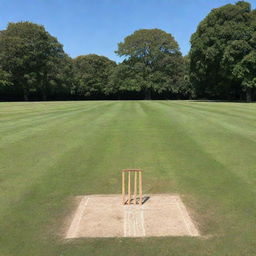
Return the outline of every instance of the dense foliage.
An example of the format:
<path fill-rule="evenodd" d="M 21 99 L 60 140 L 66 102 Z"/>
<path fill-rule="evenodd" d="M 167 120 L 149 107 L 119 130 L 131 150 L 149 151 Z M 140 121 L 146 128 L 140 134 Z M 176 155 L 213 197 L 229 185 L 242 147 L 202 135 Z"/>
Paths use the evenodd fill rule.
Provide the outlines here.
<path fill-rule="evenodd" d="M 190 75 L 191 81 L 195 88 L 198 97 L 202 97 L 218 99 L 242 99 L 246 93 L 247 101 L 251 101 L 252 97 L 253 89 L 256 85 L 256 10 L 252 11 L 249 3 L 245 2 L 237 2 L 235 5 L 229 4 L 219 8 L 213 9 L 210 13 L 199 25 L 196 32 L 191 36 L 191 45 L 190 56 L 191 60 L 190 67 Z"/>
<path fill-rule="evenodd" d="M 79 56 L 73 59 L 66 54 L 58 40 L 47 32 L 43 26 L 27 22 L 9 23 L 6 29 L 0 32 L 0 100 L 92 99 L 188 99 L 243 100 L 251 101 L 256 95 L 256 10 L 252 10 L 249 3 L 240 1 L 235 4 L 229 4 L 212 10 L 200 23 L 196 31 L 191 38 L 191 48 L 188 56 L 182 56 L 178 45 L 173 36 L 159 29 L 143 29 L 135 31 L 118 44 L 117 54 L 125 59 L 119 65 L 106 57 L 93 54 Z"/>
<path fill-rule="evenodd" d="M 116 78 L 117 86 L 129 91 L 143 91 L 146 99 L 151 99 L 151 94 L 153 93 L 162 95 L 163 93 L 174 94 L 179 92 L 178 88 L 182 80 L 183 62 L 182 56 L 178 44 L 174 39 L 172 35 L 165 32 L 159 29 L 143 29 L 134 32 L 132 35 L 126 37 L 123 42 L 119 43 L 116 53 L 120 56 L 125 56 L 126 60 L 124 65 L 117 73 L 118 78 L 125 68 L 126 70 L 126 77 L 119 81 Z"/>
<path fill-rule="evenodd" d="M 23 94 L 24 100 L 28 100 L 29 95 L 34 93 L 41 94 L 42 99 L 47 100 L 47 94 L 51 93 L 52 88 L 65 81 L 62 66 L 66 67 L 66 63 L 68 56 L 64 53 L 62 45 L 43 28 L 45 27 L 28 22 L 20 22 L 16 23 L 10 23 L 5 31 L 1 31 L 0 36 L 0 87 L 6 87 L 6 93 L 9 93 L 15 97 Z"/>
<path fill-rule="evenodd" d="M 75 94 L 75 95 L 79 96 L 83 96 L 93 98 L 98 98 L 105 94 L 106 87 L 109 83 L 110 75 L 113 69 L 115 68 L 116 64 L 115 62 L 103 56 L 99 56 L 95 54 L 90 54 L 88 55 L 79 56 L 73 60 L 74 70 Z"/>

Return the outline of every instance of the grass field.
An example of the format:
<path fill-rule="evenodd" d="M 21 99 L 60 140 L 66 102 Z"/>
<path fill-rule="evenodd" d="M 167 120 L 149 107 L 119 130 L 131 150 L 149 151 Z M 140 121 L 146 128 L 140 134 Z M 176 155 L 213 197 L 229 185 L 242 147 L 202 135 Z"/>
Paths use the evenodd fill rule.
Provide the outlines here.
<path fill-rule="evenodd" d="M 256 255 L 256 104 L 195 102 L 181 101 L 138 101 L 114 102 L 109 101 L 83 102 L 0 103 L 0 256 L 77 256 L 98 255 L 102 256 L 145 255 L 205 256 L 210 255 L 218 256 Z M 74 204 L 72 197 L 78 195 L 120 193 L 121 178 L 120 169 L 131 167 L 144 168 L 144 193 L 180 193 L 203 237 L 199 238 L 179 237 L 132 239 L 79 239 L 67 242 L 63 241 L 63 233 L 67 227 L 65 221 L 73 210 Z"/>

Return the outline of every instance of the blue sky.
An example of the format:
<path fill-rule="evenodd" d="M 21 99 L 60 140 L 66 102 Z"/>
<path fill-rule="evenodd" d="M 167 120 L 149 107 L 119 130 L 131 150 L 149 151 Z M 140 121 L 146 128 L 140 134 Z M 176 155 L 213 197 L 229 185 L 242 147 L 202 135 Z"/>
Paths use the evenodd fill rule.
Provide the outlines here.
<path fill-rule="evenodd" d="M 114 60 L 119 62 L 120 58 L 114 53 L 117 47 L 117 43 L 123 40 L 124 37 L 141 28 L 160 28 L 173 35 L 179 44 L 183 54 L 187 54 L 189 50 L 190 46 L 189 42 L 191 34 L 195 31 L 198 24 L 208 13 L 212 9 L 228 3 L 234 3 L 238 1 L 226 0 L 0 0 L 0 29 L 6 29 L 8 22 L 29 21 L 44 25 L 47 31 L 58 38 L 58 39 L 64 46 L 65 51 L 72 57 L 85 54 L 94 53 L 106 56 Z M 252 7 L 256 9 L 256 0 L 251 0 Z"/>

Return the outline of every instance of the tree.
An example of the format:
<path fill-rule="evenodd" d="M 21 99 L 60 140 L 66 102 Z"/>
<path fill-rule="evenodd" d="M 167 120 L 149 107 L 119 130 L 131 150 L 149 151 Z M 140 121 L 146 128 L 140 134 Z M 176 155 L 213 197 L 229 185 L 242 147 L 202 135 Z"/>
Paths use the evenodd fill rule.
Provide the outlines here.
<path fill-rule="evenodd" d="M 57 58 L 54 63 L 56 65 L 52 65 L 48 72 L 46 78 L 45 76 L 47 87 L 47 94 L 54 98 L 62 99 L 63 98 L 70 97 L 73 93 L 75 85 L 74 82 L 74 73 L 73 62 L 72 58 L 65 54 L 62 58 Z"/>
<path fill-rule="evenodd" d="M 11 80 L 11 74 L 5 71 L 0 67 L 0 87 L 3 87 L 12 85 Z"/>
<path fill-rule="evenodd" d="M 144 82 L 143 79 L 142 74 L 138 71 L 139 67 L 135 64 L 131 64 L 129 60 L 124 60 L 124 61 L 116 66 L 112 71 L 110 77 L 109 82 L 105 88 L 105 94 L 108 95 L 117 95 L 120 100 L 123 94 L 124 95 L 131 92 L 138 93 L 142 90 L 140 85 Z"/>
<path fill-rule="evenodd" d="M 183 70 L 181 82 L 180 82 L 178 87 L 177 88 L 177 92 L 179 96 L 179 97 L 184 98 L 193 98 L 194 96 L 194 90 L 192 84 L 190 80 L 189 72 L 190 64 L 190 59 L 187 55 L 183 57 Z"/>
<path fill-rule="evenodd" d="M 128 81 L 124 81 L 126 88 L 132 90 L 133 86 L 137 91 L 139 86 L 140 90 L 144 92 L 145 96 L 145 99 L 151 99 L 152 91 L 160 94 L 166 92 L 174 92 L 180 80 L 182 69 L 182 56 L 180 52 L 179 47 L 173 36 L 159 29 L 141 29 L 126 37 L 123 42 L 119 43 L 116 53 L 120 56 L 126 57 L 125 65 L 132 70 L 128 72 L 134 77 L 127 77 Z"/>
<path fill-rule="evenodd" d="M 235 5 L 229 4 L 213 10 L 208 15 L 199 25 L 196 32 L 191 36 L 191 45 L 190 56 L 191 60 L 190 69 L 190 77 L 195 89 L 198 97 L 219 98 L 230 99 L 239 97 L 242 91 L 246 91 L 247 102 L 251 100 L 252 88 L 256 86 L 254 82 L 255 67 L 253 63 L 253 57 L 255 56 L 256 46 L 255 42 L 256 36 L 256 10 L 252 11 L 249 3 L 239 1 Z"/>
<path fill-rule="evenodd" d="M 11 78 L 11 74 L 5 71 L 0 67 L 0 100 L 3 99 L 5 99 L 6 95 L 10 94 L 10 89 L 12 86 Z"/>
<path fill-rule="evenodd" d="M 109 77 L 113 68 L 117 65 L 115 62 L 103 56 L 99 56 L 95 54 L 85 55 L 79 56 L 73 60 L 74 66 L 74 76 L 76 87 L 76 94 L 84 96 L 92 96 L 90 97 L 96 96 L 103 95 L 105 91 L 104 87 L 105 88 L 109 82 Z"/>
<path fill-rule="evenodd" d="M 62 45 L 43 28 L 45 27 L 29 22 L 20 22 L 16 23 L 9 23 L 9 24 L 6 30 L 1 31 L 0 36 L 0 62 L 3 70 L 11 74 L 13 79 L 12 81 L 14 86 L 16 86 L 18 90 L 22 91 L 25 100 L 28 100 L 29 92 L 32 90 L 40 91 L 44 100 L 47 98 L 47 91 L 49 84 L 49 75 L 60 59 L 64 58 L 65 56 Z"/>
<path fill-rule="evenodd" d="M 246 88 L 246 97 L 248 102 L 252 101 L 252 89 L 256 87 L 256 51 L 254 51 L 244 57 L 234 68 L 233 73 L 236 78 L 241 81 L 242 85 L 242 86 Z"/>

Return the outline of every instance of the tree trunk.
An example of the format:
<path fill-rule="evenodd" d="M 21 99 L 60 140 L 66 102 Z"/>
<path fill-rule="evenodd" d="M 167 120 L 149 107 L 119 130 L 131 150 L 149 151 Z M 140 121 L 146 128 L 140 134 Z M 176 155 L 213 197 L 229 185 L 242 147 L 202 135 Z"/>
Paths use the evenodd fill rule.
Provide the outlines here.
<path fill-rule="evenodd" d="M 46 101 L 47 100 L 47 96 L 45 88 L 43 88 L 42 91 L 42 97 L 43 101 Z"/>
<path fill-rule="evenodd" d="M 41 86 L 42 100 L 45 101 L 47 100 L 46 85 L 47 81 L 46 74 L 44 74 L 43 78 L 41 80 Z"/>
<path fill-rule="evenodd" d="M 145 98 L 143 99 L 147 100 L 151 100 L 151 90 L 150 89 L 146 89 L 145 92 Z"/>
<path fill-rule="evenodd" d="M 23 95 L 24 101 L 28 101 L 28 93 L 27 89 L 23 87 Z"/>
<path fill-rule="evenodd" d="M 251 102 L 252 100 L 252 88 L 250 87 L 246 87 L 246 100 L 247 102 Z"/>

